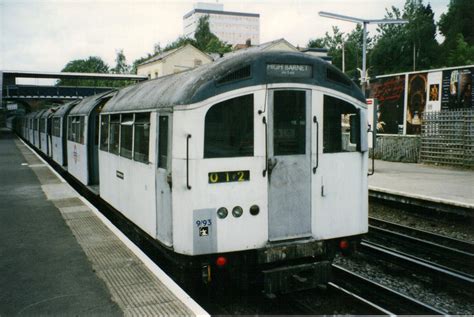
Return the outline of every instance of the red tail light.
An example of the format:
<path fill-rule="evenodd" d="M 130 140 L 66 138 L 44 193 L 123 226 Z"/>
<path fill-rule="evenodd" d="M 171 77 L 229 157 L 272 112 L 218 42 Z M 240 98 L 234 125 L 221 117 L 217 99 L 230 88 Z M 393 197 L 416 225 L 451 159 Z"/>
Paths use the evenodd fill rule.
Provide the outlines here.
<path fill-rule="evenodd" d="M 216 261 L 216 265 L 220 267 L 222 267 L 226 265 L 227 263 L 227 259 L 225 257 L 221 256 L 217 258 Z"/>
<path fill-rule="evenodd" d="M 339 243 L 339 247 L 341 250 L 345 250 L 349 248 L 349 244 L 347 240 L 341 240 Z"/>

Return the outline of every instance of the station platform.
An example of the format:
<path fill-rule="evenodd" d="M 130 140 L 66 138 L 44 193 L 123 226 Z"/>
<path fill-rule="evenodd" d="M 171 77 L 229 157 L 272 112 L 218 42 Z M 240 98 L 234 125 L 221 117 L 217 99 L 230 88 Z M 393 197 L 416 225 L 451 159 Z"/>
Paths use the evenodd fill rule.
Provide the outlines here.
<path fill-rule="evenodd" d="M 375 160 L 375 174 L 369 177 L 369 190 L 378 192 L 391 194 L 444 204 L 451 205 L 474 210 L 474 171 L 442 166 L 434 166 L 421 164 L 403 163 Z"/>
<path fill-rule="evenodd" d="M 82 197 L 78 194 L 58 175 L 20 140 L 9 131 L 0 129 L 0 316 L 23 315 L 56 315 L 141 316 L 150 315 L 209 316 L 206 312 L 120 232 L 115 228 Z"/>

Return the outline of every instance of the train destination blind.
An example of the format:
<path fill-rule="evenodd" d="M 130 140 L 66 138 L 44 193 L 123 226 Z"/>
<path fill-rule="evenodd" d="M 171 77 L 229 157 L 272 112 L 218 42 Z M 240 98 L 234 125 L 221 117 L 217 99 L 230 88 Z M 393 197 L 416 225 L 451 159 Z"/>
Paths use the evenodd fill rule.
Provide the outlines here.
<path fill-rule="evenodd" d="M 301 78 L 312 78 L 312 65 L 285 64 L 267 64 L 266 73 L 267 71 L 267 76 L 274 77 L 280 77 Z"/>

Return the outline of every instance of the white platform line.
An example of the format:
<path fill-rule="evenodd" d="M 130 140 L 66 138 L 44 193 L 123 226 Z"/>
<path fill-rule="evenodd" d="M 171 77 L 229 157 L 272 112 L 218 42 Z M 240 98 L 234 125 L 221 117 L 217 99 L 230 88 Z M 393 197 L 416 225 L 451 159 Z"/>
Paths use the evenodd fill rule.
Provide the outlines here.
<path fill-rule="evenodd" d="M 78 196 L 80 200 L 84 202 L 105 225 L 130 249 L 151 272 L 181 301 L 197 316 L 209 316 L 211 315 L 207 312 L 197 303 L 158 266 L 116 227 L 85 198 L 75 191 L 75 189 L 67 183 L 63 177 L 59 174 L 40 156 L 27 144 L 21 139 L 19 140 L 36 155 L 39 159 L 45 163 L 48 167 L 62 182 L 67 184 Z"/>

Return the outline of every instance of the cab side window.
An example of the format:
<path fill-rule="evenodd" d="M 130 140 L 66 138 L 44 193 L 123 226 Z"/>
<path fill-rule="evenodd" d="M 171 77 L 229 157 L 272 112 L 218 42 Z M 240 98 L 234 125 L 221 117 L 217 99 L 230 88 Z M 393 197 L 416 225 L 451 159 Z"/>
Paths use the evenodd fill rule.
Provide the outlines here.
<path fill-rule="evenodd" d="M 205 117 L 204 154 L 204 158 L 216 158 L 233 157 L 254 156 L 254 95 L 250 94 L 221 102 L 212 106 L 208 111 Z"/>
<path fill-rule="evenodd" d="M 354 137 L 351 133 L 351 124 L 353 125 L 360 122 L 359 113 L 358 109 L 350 103 L 337 98 L 325 95 L 324 100 L 323 121 L 324 119 L 323 130 L 323 153 L 355 152 L 360 149 L 360 136 Z M 352 127 L 356 129 L 360 129 L 360 127 Z"/>

